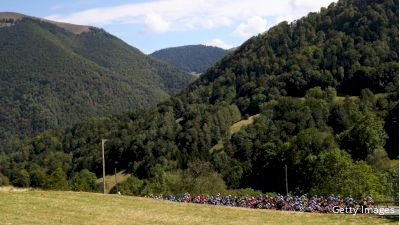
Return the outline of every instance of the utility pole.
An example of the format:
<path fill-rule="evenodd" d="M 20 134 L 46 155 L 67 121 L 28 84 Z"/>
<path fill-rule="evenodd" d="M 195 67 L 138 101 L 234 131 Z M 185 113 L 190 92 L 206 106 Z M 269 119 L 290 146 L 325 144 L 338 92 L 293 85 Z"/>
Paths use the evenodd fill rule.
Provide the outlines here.
<path fill-rule="evenodd" d="M 102 139 L 102 157 L 103 173 L 103 194 L 106 194 L 106 190 L 105 175 L 105 162 L 104 149 L 104 145 L 107 140 L 108 139 Z"/>
<path fill-rule="evenodd" d="M 288 181 L 287 170 L 287 166 L 285 163 L 285 177 L 286 191 L 286 195 L 288 195 Z"/>
<path fill-rule="evenodd" d="M 116 193 L 118 193 L 118 187 L 117 176 L 117 172 L 115 167 L 115 181 L 116 189 Z"/>

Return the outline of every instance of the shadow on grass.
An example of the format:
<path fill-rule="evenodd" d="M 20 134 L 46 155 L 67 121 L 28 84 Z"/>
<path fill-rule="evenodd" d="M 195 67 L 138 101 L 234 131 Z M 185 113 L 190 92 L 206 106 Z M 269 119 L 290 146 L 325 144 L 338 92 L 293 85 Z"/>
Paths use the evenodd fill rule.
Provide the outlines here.
<path fill-rule="evenodd" d="M 378 216 L 378 217 L 386 220 L 390 222 L 397 222 L 399 221 L 399 217 L 398 215 L 396 216 Z"/>

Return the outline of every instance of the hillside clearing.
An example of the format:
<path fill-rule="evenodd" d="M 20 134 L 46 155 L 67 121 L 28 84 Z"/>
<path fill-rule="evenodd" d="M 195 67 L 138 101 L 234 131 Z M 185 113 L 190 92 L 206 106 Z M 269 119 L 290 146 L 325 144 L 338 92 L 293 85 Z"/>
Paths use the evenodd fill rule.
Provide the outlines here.
<path fill-rule="evenodd" d="M 242 128 L 253 123 L 254 121 L 260 114 L 256 114 L 256 115 L 251 116 L 247 119 L 241 120 L 237 122 L 230 126 L 229 131 L 229 138 L 234 134 L 238 132 Z M 217 144 L 213 146 L 210 150 L 210 152 L 217 151 L 222 149 L 224 145 L 224 141 L 221 139 L 220 139 Z"/>
<path fill-rule="evenodd" d="M 94 193 L 70 192 L 43 191 L 33 190 L 21 192 L 4 189 L 0 189 L 0 221 L 4 224 L 29 224 L 33 225 L 60 224 L 284 224 L 381 224 L 396 224 L 397 220 L 392 221 L 374 216 L 360 215 L 342 215 L 286 212 L 267 210 L 261 210 L 204 205 L 178 203 L 135 197 L 111 195 L 105 195 Z"/>
<path fill-rule="evenodd" d="M 251 116 L 247 119 L 239 121 L 233 124 L 230 128 L 230 136 L 231 136 L 239 131 L 242 127 L 252 124 L 257 117 L 261 115 L 260 114 L 256 114 L 256 115 Z"/>

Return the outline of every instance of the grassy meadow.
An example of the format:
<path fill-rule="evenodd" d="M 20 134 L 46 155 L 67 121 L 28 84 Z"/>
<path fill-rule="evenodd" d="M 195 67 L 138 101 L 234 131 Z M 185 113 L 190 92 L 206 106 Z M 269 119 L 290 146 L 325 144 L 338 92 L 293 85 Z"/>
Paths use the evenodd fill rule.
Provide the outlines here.
<path fill-rule="evenodd" d="M 93 193 L 30 190 L 24 189 L 1 188 L 0 193 L 0 223 L 5 225 L 12 224 L 48 225 L 65 224 L 180 224 L 366 224 L 370 225 L 377 224 L 397 224 L 397 220 L 390 220 L 376 216 L 360 215 L 345 215 L 287 212 L 268 210 L 261 210 L 204 205 L 177 203 L 136 197 L 112 195 L 105 195 Z"/>

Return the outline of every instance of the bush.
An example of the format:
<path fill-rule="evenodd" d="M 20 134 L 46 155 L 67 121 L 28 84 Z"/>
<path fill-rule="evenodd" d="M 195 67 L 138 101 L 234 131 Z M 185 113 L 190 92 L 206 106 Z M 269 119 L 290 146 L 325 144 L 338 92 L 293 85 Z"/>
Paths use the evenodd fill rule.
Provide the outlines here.
<path fill-rule="evenodd" d="M 223 192 L 226 190 L 226 186 L 221 175 L 213 170 L 212 165 L 208 162 L 202 162 L 198 161 L 194 162 L 188 164 L 188 169 L 182 172 L 180 181 L 182 185 L 181 193 L 184 192 L 188 192 L 192 194 L 199 194 L 203 193 L 210 194 L 214 194 Z"/>
<path fill-rule="evenodd" d="M 46 189 L 50 188 L 49 177 L 46 172 L 45 169 L 37 166 L 38 167 L 31 168 L 30 173 L 31 186 L 33 187 L 37 187 L 41 188 Z"/>
<path fill-rule="evenodd" d="M 0 174 L 0 186 L 8 186 L 9 184 L 9 180 L 7 176 L 4 176 L 1 172 Z"/>
<path fill-rule="evenodd" d="M 97 178 L 95 174 L 86 169 L 82 169 L 79 173 L 74 173 L 71 180 L 71 186 L 72 190 L 77 191 L 83 191 L 90 192 L 96 190 L 96 180 Z"/>
<path fill-rule="evenodd" d="M 130 176 L 123 182 L 119 184 L 118 185 L 118 190 L 121 194 L 126 195 L 141 195 L 144 187 L 144 184 L 145 182 L 134 176 Z M 114 186 L 110 191 L 110 193 L 117 193 L 117 186 Z"/>
<path fill-rule="evenodd" d="M 58 168 L 52 173 L 51 173 L 48 180 L 49 184 L 49 188 L 55 190 L 69 190 L 70 188 L 65 172 L 60 168 Z"/>
<path fill-rule="evenodd" d="M 155 172 L 155 177 L 150 179 L 142 180 L 134 176 L 130 177 L 124 182 L 119 185 L 119 190 L 121 194 L 130 195 L 168 194 L 181 194 L 187 192 L 191 194 L 211 194 L 222 193 L 227 189 L 221 175 L 213 170 L 212 165 L 208 162 L 193 162 L 188 164 L 188 169 L 183 171 L 167 172 L 159 170 Z M 110 192 L 115 193 L 116 191 L 116 187 Z"/>
<path fill-rule="evenodd" d="M 13 177 L 12 182 L 13 185 L 19 187 L 29 187 L 30 185 L 30 176 L 26 169 L 21 169 L 16 172 Z"/>
<path fill-rule="evenodd" d="M 378 178 L 383 187 L 382 196 L 385 200 L 395 201 L 399 202 L 399 175 L 398 162 L 394 167 L 378 175 Z"/>
<path fill-rule="evenodd" d="M 310 193 L 325 196 L 332 194 L 339 194 L 343 196 L 352 195 L 357 198 L 360 198 L 368 194 L 372 194 L 376 195 L 382 192 L 382 186 L 379 182 L 377 177 L 372 168 L 366 162 L 362 161 L 353 162 L 349 154 L 344 151 L 337 149 L 333 150 L 319 153 L 316 163 L 313 176 L 313 186 Z"/>

